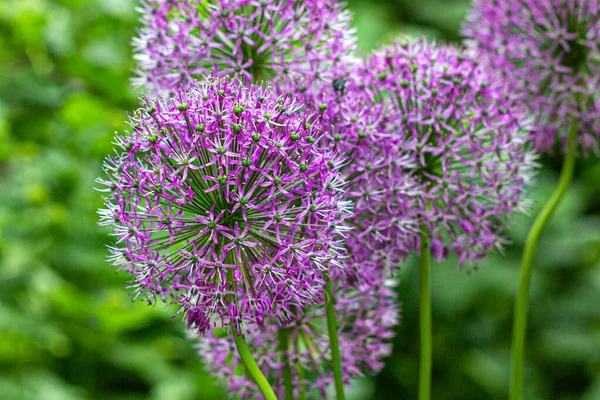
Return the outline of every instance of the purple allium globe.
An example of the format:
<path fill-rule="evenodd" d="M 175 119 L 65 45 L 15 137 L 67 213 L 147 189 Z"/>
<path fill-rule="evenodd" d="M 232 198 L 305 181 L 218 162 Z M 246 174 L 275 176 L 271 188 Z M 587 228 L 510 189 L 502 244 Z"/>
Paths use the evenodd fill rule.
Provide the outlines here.
<path fill-rule="evenodd" d="M 353 30 L 349 26 L 350 17 L 340 4 L 330 0 L 219 0 L 212 2 L 197 0 L 145 0 L 141 9 L 143 26 L 134 42 L 134 56 L 138 64 L 136 85 L 163 92 L 171 92 L 177 87 L 187 85 L 204 74 L 225 75 L 238 75 L 250 81 L 271 81 L 278 84 L 284 84 L 304 75 L 326 75 L 330 67 L 344 58 L 348 49 L 354 46 Z"/>
<path fill-rule="evenodd" d="M 339 261 L 341 222 L 347 212 L 347 202 L 340 200 L 343 192 L 338 174 L 332 167 L 339 162 L 319 146 L 320 126 L 301 110 L 301 106 L 289 97 L 278 96 L 268 87 L 254 86 L 246 87 L 238 80 L 208 78 L 171 98 L 149 102 L 131 117 L 133 132 L 116 138 L 117 153 L 106 160 L 104 168 L 109 178 L 98 180 L 106 194 L 106 209 L 101 211 L 101 224 L 110 226 L 117 243 L 110 248 L 112 264 L 132 274 L 134 290 L 152 302 L 157 299 L 180 305 L 192 327 L 201 332 L 214 325 L 233 326 L 240 332 L 246 323 L 261 327 L 270 316 L 285 322 L 306 306 L 321 299 L 323 282 L 322 273 L 340 266 Z"/>
<path fill-rule="evenodd" d="M 414 210 L 414 198 L 420 188 L 408 172 L 416 165 L 414 157 L 411 153 L 400 154 L 396 149 L 397 134 L 388 132 L 389 119 L 394 117 L 389 105 L 366 92 L 360 73 L 364 68 L 362 59 L 349 59 L 331 69 L 331 79 L 316 79 L 310 75 L 296 84 L 292 92 L 308 106 L 314 110 L 326 132 L 324 139 L 330 148 L 344 158 L 344 163 L 337 168 L 344 176 L 347 182 L 346 198 L 354 203 L 353 216 L 346 221 L 354 227 L 347 241 L 348 247 L 356 247 L 349 242 L 359 242 L 364 251 L 370 251 L 376 259 L 384 260 L 378 264 L 390 270 L 411 251 L 411 240 L 418 231 L 418 224 Z"/>
<path fill-rule="evenodd" d="M 458 256 L 459 265 L 481 259 L 492 249 L 501 247 L 504 241 L 503 234 L 514 212 L 522 212 L 527 209 L 526 190 L 532 179 L 535 156 L 527 147 L 524 116 L 511 97 L 505 94 L 502 87 L 465 52 L 449 46 L 440 46 L 423 41 L 394 43 L 372 54 L 358 74 L 357 80 L 364 85 L 364 90 L 376 99 L 381 98 L 392 106 L 387 123 L 387 132 L 397 137 L 394 149 L 398 159 L 413 158 L 417 161 L 412 173 L 419 187 L 415 197 L 417 217 L 429 232 L 433 254 L 436 259 L 444 259 L 452 252 Z"/>
<path fill-rule="evenodd" d="M 539 152 L 553 151 L 559 141 L 566 148 L 566 137 L 573 119 L 578 119 L 578 147 L 585 153 L 594 152 L 599 155 L 598 143 L 600 139 L 600 8 L 598 0 L 475 0 L 464 29 L 468 42 L 485 64 L 500 72 L 500 79 L 513 84 L 511 89 L 522 93 L 529 112 L 535 116 L 535 125 L 530 137 Z"/>
<path fill-rule="evenodd" d="M 334 282 L 336 302 L 335 310 L 338 317 L 340 354 L 344 382 L 349 385 L 354 378 L 375 374 L 383 368 L 383 359 L 391 354 L 391 342 L 399 317 L 399 306 L 394 288 L 397 284 L 393 279 L 382 279 L 380 274 L 379 278 L 372 277 L 368 283 L 362 283 L 349 289 L 346 282 Z M 258 365 L 280 398 L 284 398 L 284 386 L 281 356 L 278 352 L 279 329 L 285 329 L 288 342 L 287 356 L 291 366 L 295 398 L 302 392 L 308 399 L 327 399 L 326 388 L 333 384 L 333 378 L 325 312 L 324 307 L 312 307 L 293 324 L 283 328 L 272 324 L 259 334 L 248 336 L 247 340 Z M 247 376 L 232 338 L 220 332 L 200 339 L 197 346 L 198 352 L 209 372 L 220 380 L 232 394 L 242 399 L 263 399 L 253 380 Z"/>

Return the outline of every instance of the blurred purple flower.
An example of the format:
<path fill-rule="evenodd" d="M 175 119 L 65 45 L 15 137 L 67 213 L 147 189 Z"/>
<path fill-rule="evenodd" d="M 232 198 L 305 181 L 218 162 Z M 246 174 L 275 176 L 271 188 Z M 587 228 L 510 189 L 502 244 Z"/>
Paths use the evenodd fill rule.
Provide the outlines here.
<path fill-rule="evenodd" d="M 338 317 L 341 362 L 344 381 L 349 385 L 352 379 L 367 375 L 373 375 L 382 369 L 384 358 L 391 354 L 391 342 L 399 317 L 399 307 L 395 291 L 396 281 L 389 279 L 382 279 L 380 275 L 370 277 L 369 283 L 362 283 L 351 286 L 348 282 L 334 281 L 336 304 L 335 310 Z M 308 398 L 327 398 L 326 389 L 333 384 L 325 311 L 323 307 L 312 307 L 293 324 L 283 328 L 274 324 L 268 326 L 259 334 L 247 336 L 247 341 L 258 364 L 280 398 L 284 397 L 284 387 L 280 354 L 273 350 L 278 348 L 278 329 L 286 329 L 289 340 L 288 358 L 291 366 L 295 396 L 302 392 Z M 209 372 L 218 378 L 231 394 L 244 399 L 262 399 L 257 386 L 244 372 L 241 361 L 232 338 L 221 334 L 214 334 L 198 340 L 198 352 Z M 373 273 L 381 268 L 371 269 Z"/>
<path fill-rule="evenodd" d="M 347 11 L 342 11 L 342 5 L 330 0 L 239 0 L 219 0 L 212 2 L 193 0 L 144 0 L 140 9 L 142 26 L 134 43 L 134 57 L 137 61 L 137 76 L 133 85 L 170 93 L 179 86 L 186 86 L 203 75 L 211 73 L 218 76 L 237 75 L 249 81 L 270 81 L 282 86 L 291 81 L 305 75 L 319 76 L 327 74 L 330 67 L 344 59 L 349 49 L 354 47 L 354 31 L 349 27 L 350 16 Z"/>
<path fill-rule="evenodd" d="M 412 239 L 418 231 L 418 222 L 414 210 L 414 199 L 420 189 L 409 172 L 416 164 L 414 156 L 407 152 L 401 155 L 395 147 L 396 135 L 390 135 L 387 131 L 390 119 L 395 117 L 392 109 L 380 98 L 375 98 L 366 90 L 360 73 L 364 68 L 362 59 L 349 57 L 345 62 L 339 63 L 330 70 L 330 77 L 317 79 L 313 76 L 307 76 L 296 82 L 292 90 L 318 117 L 326 132 L 324 138 L 329 147 L 343 158 L 344 162 L 336 168 L 343 174 L 347 183 L 346 199 L 353 202 L 353 216 L 346 221 L 353 226 L 346 243 L 348 247 L 361 248 L 360 252 L 371 252 L 375 259 L 383 260 L 377 264 L 388 270 L 392 269 L 412 250 Z M 361 271 L 355 271 L 358 275 L 362 275 Z"/>
<path fill-rule="evenodd" d="M 500 72 L 498 78 L 512 85 L 510 89 L 521 93 L 524 105 L 535 118 L 535 125 L 530 138 L 539 152 L 552 151 L 559 140 L 565 150 L 566 138 L 573 117 L 579 120 L 578 144 L 585 153 L 593 152 L 599 155 L 600 121 L 600 6 L 597 0 L 475 0 L 464 29 L 468 45 L 477 52 L 482 62 Z"/>
<path fill-rule="evenodd" d="M 133 276 L 132 288 L 151 302 L 157 299 L 181 305 L 191 326 L 202 333 L 212 325 L 233 326 L 241 332 L 245 323 L 261 327 L 269 317 L 275 316 L 284 323 L 307 305 L 319 300 L 322 293 L 322 272 L 339 267 L 341 222 L 348 212 L 339 175 L 331 167 L 338 162 L 319 146 L 320 126 L 289 97 L 277 96 L 271 89 L 258 86 L 245 87 L 238 79 L 209 79 L 169 98 L 149 102 L 131 117 L 133 132 L 116 138 L 117 149 L 114 156 L 107 158 L 104 168 L 109 178 L 96 180 L 104 186 L 106 209 L 100 211 L 102 224 L 112 228 L 117 243 L 111 249 L 110 261 Z"/>
<path fill-rule="evenodd" d="M 440 46 L 422 41 L 411 43 L 394 43 L 372 54 L 355 78 L 374 99 L 381 99 L 390 106 L 384 128 L 394 144 L 388 144 L 397 155 L 391 159 L 413 161 L 412 174 L 415 186 L 408 193 L 413 193 L 417 220 L 428 228 L 432 242 L 432 252 L 437 259 L 445 259 L 452 251 L 459 256 L 459 265 L 481 259 L 492 249 L 501 247 L 504 242 L 503 235 L 513 214 L 527 210 L 526 189 L 532 180 L 535 157 L 526 144 L 527 122 L 516 101 L 503 90 L 502 83 L 496 81 L 463 51 L 447 46 Z M 413 248 L 418 248 L 418 239 L 415 234 Z"/>

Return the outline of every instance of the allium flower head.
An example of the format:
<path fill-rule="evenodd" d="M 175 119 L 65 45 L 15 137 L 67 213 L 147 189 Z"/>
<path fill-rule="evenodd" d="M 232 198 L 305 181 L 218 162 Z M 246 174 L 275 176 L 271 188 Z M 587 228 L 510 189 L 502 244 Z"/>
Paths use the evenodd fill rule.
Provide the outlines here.
<path fill-rule="evenodd" d="M 407 172 L 415 166 L 415 159 L 410 153 L 400 154 L 395 149 L 397 133 L 390 133 L 387 129 L 392 112 L 386 103 L 366 90 L 360 74 L 364 67 L 362 59 L 350 59 L 346 62 L 337 64 L 331 71 L 332 78 L 317 80 L 310 76 L 297 83 L 293 92 L 308 108 L 312 108 L 323 126 L 327 128 L 324 139 L 332 150 L 343 156 L 345 162 L 337 168 L 344 176 L 347 182 L 346 198 L 354 203 L 353 216 L 346 221 L 355 228 L 350 233 L 346 245 L 371 252 L 375 258 L 385 260 L 379 264 L 387 269 L 392 268 L 411 251 L 411 240 L 418 229 L 418 223 L 415 217 L 413 199 L 419 189 L 414 180 Z M 360 246 L 355 246 L 352 242 L 358 242 Z"/>
<path fill-rule="evenodd" d="M 383 366 L 383 359 L 391 353 L 391 339 L 394 335 L 393 327 L 398 323 L 399 308 L 395 291 L 396 282 L 390 279 L 386 280 L 372 278 L 370 284 L 362 283 L 348 291 L 347 284 L 340 282 L 334 284 L 336 300 L 335 309 L 339 325 L 339 340 L 343 380 L 348 384 L 357 377 L 376 374 Z M 323 307 L 314 307 L 299 317 L 295 324 L 282 328 L 276 325 L 270 325 L 261 334 L 247 336 L 247 340 L 258 365 L 280 398 L 284 397 L 281 353 L 274 350 L 278 348 L 279 329 L 284 329 L 288 340 L 288 358 L 291 366 L 295 396 L 303 392 L 307 398 L 320 399 L 327 398 L 326 388 L 333 384 L 333 378 L 325 311 Z M 263 398 L 253 380 L 243 372 L 243 366 L 231 336 L 208 335 L 198 342 L 198 352 L 210 373 L 218 377 L 231 393 L 243 399 L 259 399 Z"/>
<path fill-rule="evenodd" d="M 325 76 L 330 67 L 344 58 L 348 49 L 354 46 L 353 31 L 349 26 L 349 16 L 337 2 L 329 0 L 219 0 L 212 2 L 196 0 L 145 0 L 141 9 L 143 26 L 134 42 L 134 57 L 138 63 L 138 77 L 134 83 L 163 92 L 169 92 L 181 85 L 185 86 L 203 74 L 236 75 L 255 81 L 265 80 L 283 84 L 304 75 Z"/>
<path fill-rule="evenodd" d="M 522 93 L 525 104 L 535 119 L 535 124 L 531 137 L 540 152 L 552 151 L 560 140 L 565 147 L 567 133 L 574 118 L 578 120 L 578 142 L 582 151 L 599 153 L 598 144 L 600 137 L 600 6 L 598 0 L 475 0 L 464 30 L 470 46 L 477 52 L 484 63 L 500 72 L 500 79 L 513 84 L 511 89 Z"/>
<path fill-rule="evenodd" d="M 320 297 L 323 285 L 322 272 L 338 266 L 338 236 L 341 220 L 347 212 L 338 175 L 332 167 L 338 162 L 319 147 L 320 127 L 290 98 L 275 95 L 271 89 L 258 86 L 245 87 L 239 80 L 210 79 L 168 99 L 158 99 L 130 117 L 133 130 L 129 135 L 117 137 L 118 151 L 104 163 L 108 178 L 97 181 L 106 186 L 106 209 L 101 211 L 101 223 L 112 227 L 117 244 L 111 248 L 113 264 L 133 275 L 132 287 L 152 301 L 156 298 L 181 305 L 192 326 L 201 332 L 215 324 L 234 326 L 239 332 L 245 323 L 261 326 L 271 315 L 286 320 Z"/>
<path fill-rule="evenodd" d="M 421 224 L 425 224 L 431 235 L 432 251 L 437 259 L 444 259 L 451 251 L 459 255 L 459 264 L 483 258 L 488 251 L 503 244 L 502 234 L 512 213 L 525 210 L 524 196 L 526 187 L 532 179 L 533 155 L 527 149 L 524 133 L 524 119 L 510 96 L 506 97 L 498 84 L 464 52 L 449 46 L 439 46 L 422 41 L 412 43 L 395 43 L 374 53 L 368 60 L 357 78 L 374 98 L 382 98 L 392 107 L 386 130 L 396 137 L 395 150 L 401 160 L 408 155 L 416 160 L 413 176 L 420 188 L 415 198 L 416 211 Z"/>

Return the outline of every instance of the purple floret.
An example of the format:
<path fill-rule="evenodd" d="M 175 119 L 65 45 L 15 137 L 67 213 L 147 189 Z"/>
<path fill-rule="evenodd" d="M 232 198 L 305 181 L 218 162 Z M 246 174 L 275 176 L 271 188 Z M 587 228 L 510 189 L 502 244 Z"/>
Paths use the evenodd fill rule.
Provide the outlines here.
<path fill-rule="evenodd" d="M 415 160 L 411 175 L 417 186 L 412 191 L 417 220 L 428 229 L 432 245 L 432 251 L 436 259 L 446 259 L 451 252 L 457 254 L 459 265 L 482 259 L 490 250 L 500 248 L 505 241 L 503 234 L 515 212 L 522 212 L 527 209 L 526 190 L 532 179 L 535 157 L 526 142 L 527 124 L 518 102 L 505 92 L 501 82 L 497 82 L 466 53 L 456 48 L 418 41 L 413 43 L 394 43 L 372 54 L 357 75 L 357 79 L 372 97 L 388 103 L 390 108 L 386 124 L 387 135 L 395 138 L 393 148 L 397 160 Z M 418 249 L 418 236 L 413 237 L 413 248 Z"/>
<path fill-rule="evenodd" d="M 333 282 L 336 299 L 335 309 L 337 317 L 342 371 L 344 382 L 349 385 L 353 379 L 378 373 L 383 367 L 383 359 L 390 355 L 392 349 L 391 340 L 394 336 L 394 328 L 398 323 L 400 311 L 395 291 L 396 281 L 384 278 L 379 274 L 370 277 L 369 281 L 354 285 L 350 289 L 348 282 L 340 281 L 344 277 L 338 276 Z M 284 388 L 281 355 L 278 351 L 278 329 L 286 329 L 288 338 L 288 356 L 292 373 L 295 398 L 302 392 L 307 399 L 326 399 L 326 389 L 333 384 L 326 318 L 324 307 L 312 307 L 302 315 L 298 315 L 298 320 L 293 324 L 283 328 L 274 324 L 268 326 L 260 334 L 248 336 L 247 341 L 259 367 L 280 398 L 284 398 Z M 197 346 L 198 352 L 209 372 L 218 378 L 231 394 L 244 399 L 263 399 L 254 382 L 246 373 L 232 338 L 222 331 L 200 339 Z"/>
<path fill-rule="evenodd" d="M 278 96 L 269 87 L 253 86 L 247 87 L 238 80 L 208 78 L 171 98 L 149 101 L 131 117 L 132 132 L 117 137 L 115 155 L 106 159 L 104 168 L 108 177 L 97 181 L 104 186 L 106 209 L 100 211 L 102 225 L 110 226 L 117 243 L 110 247 L 112 264 L 131 274 L 134 291 L 152 302 L 158 299 L 180 305 L 191 326 L 202 333 L 213 325 L 234 326 L 240 333 L 245 323 L 261 327 L 271 317 L 276 316 L 281 322 L 295 317 L 296 313 L 321 298 L 324 271 L 340 267 L 342 221 L 348 211 L 339 174 L 332 166 L 339 162 L 318 145 L 322 135 L 318 120 L 303 112 L 300 104 L 288 97 Z"/>
<path fill-rule="evenodd" d="M 535 119 L 535 124 L 530 137 L 539 152 L 549 152 L 555 149 L 560 141 L 562 150 L 566 150 L 566 138 L 573 119 L 578 119 L 578 142 L 580 152 L 600 154 L 598 145 L 600 138 L 600 8 L 598 0 L 475 0 L 464 29 L 467 41 L 485 65 L 499 71 L 498 79 L 511 84 L 510 90 L 519 93 L 523 98 L 523 104 Z"/>

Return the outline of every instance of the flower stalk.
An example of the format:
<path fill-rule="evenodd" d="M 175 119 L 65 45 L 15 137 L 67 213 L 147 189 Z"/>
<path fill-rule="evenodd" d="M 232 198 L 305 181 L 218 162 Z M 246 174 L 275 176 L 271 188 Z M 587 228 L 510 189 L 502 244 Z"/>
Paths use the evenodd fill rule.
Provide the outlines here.
<path fill-rule="evenodd" d="M 289 356 L 289 330 L 286 328 L 280 328 L 278 331 L 278 344 L 281 357 L 282 365 L 282 370 L 284 385 L 285 400 L 294 400 L 293 381 L 291 368 Z"/>
<path fill-rule="evenodd" d="M 525 346 L 530 283 L 535 252 L 542 234 L 547 224 L 571 183 L 574 174 L 576 153 L 576 142 L 578 127 L 578 120 L 573 118 L 567 139 L 567 152 L 564 159 L 559 183 L 553 195 L 543 208 L 530 229 L 525 246 L 522 262 L 519 287 L 515 306 L 512 347 L 512 362 L 510 392 L 510 400 L 521 400 L 523 391 Z"/>
<path fill-rule="evenodd" d="M 343 376 L 342 375 L 338 336 L 337 327 L 337 323 L 335 313 L 335 300 L 330 279 L 327 276 L 325 280 L 326 284 L 325 288 L 326 294 L 326 309 L 327 323 L 330 343 L 332 368 L 334 377 L 335 387 L 337 400 L 345 400 Z"/>
<path fill-rule="evenodd" d="M 432 328 L 430 279 L 431 265 L 431 252 L 428 228 L 422 223 L 420 239 L 421 243 L 420 248 L 419 287 L 419 305 L 420 309 L 419 313 L 420 329 L 420 357 L 419 380 L 419 400 L 430 400 L 431 396 L 431 380 L 432 358 Z"/>
<path fill-rule="evenodd" d="M 261 392 L 266 400 L 277 400 L 277 397 L 264 375 L 259 368 L 250 351 L 247 344 L 242 336 L 237 333 L 235 329 L 231 329 L 237 349 L 242 360 L 246 367 L 246 369 L 251 377 L 257 384 Z"/>

